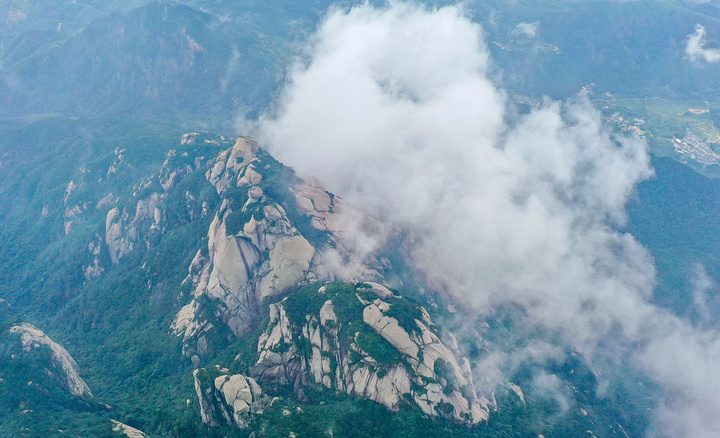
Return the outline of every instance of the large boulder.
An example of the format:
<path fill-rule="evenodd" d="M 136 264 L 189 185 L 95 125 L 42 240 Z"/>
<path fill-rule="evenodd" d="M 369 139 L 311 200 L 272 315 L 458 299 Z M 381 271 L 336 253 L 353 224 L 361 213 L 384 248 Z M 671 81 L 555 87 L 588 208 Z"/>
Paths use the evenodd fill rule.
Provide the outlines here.
<path fill-rule="evenodd" d="M 51 362 L 47 367 L 53 369 L 56 377 L 69 393 L 78 397 L 91 397 L 92 394 L 87 384 L 79 375 L 78 365 L 66 349 L 48 337 L 43 331 L 28 323 L 23 323 L 13 326 L 9 330 L 9 334 L 20 336 L 23 350 L 27 352 L 43 347 L 49 348 L 51 353 L 50 358 Z"/>
<path fill-rule="evenodd" d="M 202 421 L 206 424 L 213 426 L 222 425 L 229 425 L 244 429 L 248 427 L 248 422 L 252 415 L 262 413 L 263 407 L 268 403 L 268 398 L 254 379 L 240 374 L 232 374 L 226 369 L 217 366 L 209 369 L 196 369 L 193 373 L 196 391 L 200 404 Z"/>

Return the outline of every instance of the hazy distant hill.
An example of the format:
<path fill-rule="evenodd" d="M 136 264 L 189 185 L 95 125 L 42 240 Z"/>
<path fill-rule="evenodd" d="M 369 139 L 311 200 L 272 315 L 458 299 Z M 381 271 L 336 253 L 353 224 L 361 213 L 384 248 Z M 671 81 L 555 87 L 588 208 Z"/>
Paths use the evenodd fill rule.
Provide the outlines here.
<path fill-rule="evenodd" d="M 209 15 L 182 5 L 165 2 L 155 2 L 125 15 L 114 14 L 93 22 L 76 35 L 53 48 L 31 56 L 6 71 L 0 106 L 5 117 L 33 113 L 60 112 L 75 116 L 98 113 L 127 113 L 159 112 L 231 114 L 239 107 L 260 105 L 265 102 L 279 74 L 280 64 L 279 47 L 271 43 L 253 29 L 233 23 L 224 23 Z"/>
<path fill-rule="evenodd" d="M 253 1 L 208 3 L 190 0 L 176 3 L 164 1 L 125 3 L 122 7 L 101 0 L 90 4 L 13 2 L 1 11 L 5 22 L 0 28 L 1 50 L 0 117 L 35 113 L 62 112 L 74 116 L 102 112 L 137 112 L 210 113 L 226 117 L 237 111 L 251 112 L 265 105 L 291 59 L 291 43 L 311 31 L 330 1 L 304 2 L 275 1 L 260 5 Z M 468 2 L 467 11 L 484 26 L 494 61 L 502 70 L 501 81 L 509 88 L 536 95 L 549 94 L 559 98 L 571 95 L 590 82 L 616 95 L 677 97 L 712 100 L 720 97 L 714 86 L 720 71 L 720 65 L 689 61 L 684 52 L 687 37 L 699 23 L 707 28 L 708 47 L 719 46 L 720 14 L 716 5 L 679 2 L 551 2 L 493 2 Z M 126 13 L 135 4 L 148 4 Z M 521 22 L 529 26 L 520 31 Z M 444 0 L 432 3 L 452 3 Z"/>
<path fill-rule="evenodd" d="M 673 1 L 634 2 L 596 1 L 579 1 L 569 0 L 558 2 L 535 1 L 518 3 L 502 1 L 473 3 L 474 18 L 483 23 L 489 39 L 503 45 L 489 44 L 494 59 L 503 71 L 503 79 L 511 88 L 561 97 L 573 94 L 584 85 L 594 82 L 603 89 L 624 95 L 715 99 L 719 96 L 716 86 L 720 65 L 689 61 L 684 52 L 688 35 L 693 33 L 698 23 L 706 27 L 708 47 L 720 47 L 720 16 L 717 5 L 705 3 Z M 516 26 L 523 22 L 537 26 L 535 35 L 521 32 Z"/>
<path fill-rule="evenodd" d="M 58 0 L 10 0 L 0 3 L 0 68 L 6 68 L 38 51 L 47 49 L 71 36 L 93 20 L 99 18 L 116 11 L 128 11 L 149 1 L 145 0 L 131 0 L 120 2 L 116 2 L 105 0 L 90 0 L 82 2 Z"/>

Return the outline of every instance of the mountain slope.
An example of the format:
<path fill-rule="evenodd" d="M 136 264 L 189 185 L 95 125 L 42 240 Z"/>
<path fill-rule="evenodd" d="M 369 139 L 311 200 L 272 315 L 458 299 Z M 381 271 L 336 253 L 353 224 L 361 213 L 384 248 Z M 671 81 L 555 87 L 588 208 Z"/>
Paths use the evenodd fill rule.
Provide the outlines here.
<path fill-rule="evenodd" d="M 72 411 L 62 410 L 48 422 L 51 428 L 70 423 L 78 434 L 100 427 L 106 432 L 116 421 L 155 436 L 259 436 L 308 435 L 356 436 L 358 426 L 372 436 L 416 436 L 429 430 L 442 436 L 500 436 L 511 426 L 518 434 L 561 432 L 568 436 L 590 429 L 598 436 L 615 436 L 621 428 L 632 431 L 632 424 L 648 406 L 644 399 L 631 406 L 622 400 L 622 385 L 603 389 L 613 398 L 595 397 L 601 381 L 594 377 L 595 366 L 576 351 L 565 352 L 552 363 L 529 364 L 498 386 L 488 384 L 482 368 L 471 367 L 500 350 L 543 339 L 551 342 L 552 335 L 525 330 L 511 309 L 496 309 L 496 320 L 477 320 L 472 328 L 456 324 L 473 319 L 448 312 L 442 298 L 423 292 L 431 289 L 409 256 L 412 239 L 400 234 L 378 253 L 358 261 L 343 241 L 348 218 L 360 218 L 342 200 L 273 159 L 249 137 L 235 139 L 192 132 L 178 142 L 105 144 L 105 158 L 95 163 L 74 162 L 75 171 L 45 180 L 32 195 L 7 190 L 4 197 L 26 196 L 39 221 L 24 233 L 26 241 L 42 236 L 49 241 L 28 252 L 3 253 L 3 264 L 16 267 L 3 292 L 16 313 L 37 321 L 72 354 L 98 403 L 110 406 L 68 421 Z M 555 374 L 573 406 L 571 413 L 532 388 L 538 372 Z M 171 149 L 152 166 L 141 167 L 138 153 Z M 7 163 L 8 169 L 22 169 L 39 158 L 29 155 Z M 391 278 L 397 292 L 378 284 Z M 11 226 L 20 212 L 2 218 Z M 365 226 L 372 230 L 374 218 L 365 216 Z M 463 334 L 457 340 L 444 325 Z M 624 408 L 639 415 L 621 417 Z M 364 424 L 368 415 L 377 418 L 372 425 Z M 404 430 L 393 427 L 393 420 L 403 424 Z M 35 151 L 44 160 L 48 151 Z"/>
<path fill-rule="evenodd" d="M 36 113 L 59 112 L 75 116 L 103 113 L 139 113 L 232 114 L 236 109 L 264 104 L 279 74 L 279 48 L 271 44 L 251 27 L 221 21 L 207 14 L 176 3 L 156 1 L 123 15 L 115 14 L 95 20 L 79 32 L 51 49 L 38 53 L 2 70 L 1 115 L 5 117 Z"/>

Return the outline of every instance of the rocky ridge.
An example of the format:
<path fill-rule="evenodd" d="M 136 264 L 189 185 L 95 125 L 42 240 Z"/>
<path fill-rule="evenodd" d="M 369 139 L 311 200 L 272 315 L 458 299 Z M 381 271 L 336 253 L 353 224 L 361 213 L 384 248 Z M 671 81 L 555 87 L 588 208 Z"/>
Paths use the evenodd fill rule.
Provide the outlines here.
<path fill-rule="evenodd" d="M 241 137 L 209 163 L 205 176 L 222 201 L 208 228 L 207 245 L 197 251 L 184 284 L 191 289 L 191 299 L 177 314 L 170 328 L 183 339 L 183 352 L 196 366 L 257 326 L 264 317 L 270 321 L 257 342 L 257 357 L 244 375 L 219 366 L 195 369 L 195 386 L 205 424 L 247 427 L 252 415 L 260 413 L 268 402 L 263 389 L 291 388 L 300 401 L 305 400 L 307 388 L 338 391 L 372 400 L 392 410 L 411 405 L 428 415 L 445 417 L 461 423 L 475 424 L 488 418 L 490 402 L 476 391 L 468 361 L 461 354 L 451 333 L 441 334 L 425 310 L 377 283 L 329 283 L 323 286 L 323 281 L 349 280 L 337 268 L 337 259 L 352 260 L 352 253 L 343 247 L 342 234 L 347 233 L 342 201 L 323 189 L 318 182 L 300 177 L 265 153 L 251 137 Z M 356 260 L 352 270 L 357 280 L 382 278 L 377 271 Z"/>
<path fill-rule="evenodd" d="M 51 362 L 48 366 L 48 372 L 54 376 L 71 395 L 79 397 L 91 397 L 92 393 L 84 380 L 80 377 L 77 364 L 65 348 L 55 342 L 51 339 L 43 332 L 34 326 L 28 323 L 23 323 L 10 327 L 9 332 L 12 335 L 19 335 L 21 339 L 22 349 L 27 352 L 44 346 L 50 349 L 51 353 L 50 358 Z"/>
<path fill-rule="evenodd" d="M 309 387 L 338 391 L 372 400 L 394 411 L 408 405 L 417 407 L 426 414 L 445 417 L 461 423 L 476 424 L 488 418 L 491 403 L 476 391 L 468 360 L 460 355 L 453 335 L 445 332 L 446 343 L 440 339 L 439 331 L 425 310 L 376 283 L 361 283 L 355 286 L 341 283 L 315 283 L 293 293 L 283 300 L 270 306 L 270 322 L 258 341 L 258 359 L 248 372 L 262 387 L 291 387 L 300 400 L 306 399 L 305 390 Z M 203 406 L 225 406 L 221 416 L 209 408 L 204 408 L 203 420 L 210 424 L 244 424 L 236 420 L 226 421 L 232 415 L 249 415 L 253 409 L 261 411 L 261 404 L 244 406 L 242 412 L 230 408 L 234 402 L 233 397 L 220 397 L 216 390 L 196 378 L 196 387 Z M 215 387 L 219 392 L 218 379 L 253 379 L 240 375 L 226 374 L 215 379 Z"/>
<path fill-rule="evenodd" d="M 207 248 L 199 249 L 190 267 L 187 280 L 192 286 L 192 301 L 182 308 L 172 324 L 172 329 L 185 340 L 185 354 L 197 361 L 212 350 L 213 338 L 234 339 L 247 332 L 262 316 L 261 303 L 282 293 L 299 282 L 325 277 L 327 270 L 322 267 L 322 251 L 333 238 L 333 232 L 339 228 L 338 218 L 339 200 L 319 187 L 317 183 L 302 179 L 260 150 L 257 143 L 249 137 L 239 137 L 232 148 L 220 153 L 206 174 L 206 178 L 215 188 L 223 201 L 209 228 Z"/>
<path fill-rule="evenodd" d="M 202 170 L 212 157 L 203 155 L 201 150 L 204 146 L 217 147 L 231 144 L 224 137 L 214 138 L 196 133 L 189 133 L 182 137 L 179 149 L 173 149 L 167 154 L 166 159 L 158 173 L 147 178 L 134 189 L 130 198 L 126 201 L 124 206 L 119 205 L 109 209 L 105 221 L 104 243 L 112 263 L 116 263 L 129 254 L 139 242 L 144 241 L 148 244 L 154 234 L 165 232 L 167 219 L 164 205 L 169 195 L 176 189 L 180 182 L 194 172 Z M 186 189 L 184 196 L 186 205 L 184 213 L 190 221 L 208 214 L 209 208 L 207 201 L 198 200 L 199 194 Z M 111 192 L 98 202 L 97 209 L 119 202 L 113 202 Z M 108 172 L 119 172 L 112 165 Z M 95 269 L 93 262 L 89 269 Z"/>

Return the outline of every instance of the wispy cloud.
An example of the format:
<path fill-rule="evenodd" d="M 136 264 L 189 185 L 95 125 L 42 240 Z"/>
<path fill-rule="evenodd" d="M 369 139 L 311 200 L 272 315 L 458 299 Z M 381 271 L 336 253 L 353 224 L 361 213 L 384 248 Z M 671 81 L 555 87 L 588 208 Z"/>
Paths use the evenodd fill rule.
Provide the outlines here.
<path fill-rule="evenodd" d="M 690 59 L 694 61 L 702 60 L 711 63 L 720 62 L 720 49 L 705 49 L 706 41 L 706 31 L 704 26 L 697 24 L 694 33 L 689 35 L 688 38 L 685 52 Z"/>
<path fill-rule="evenodd" d="M 693 267 L 692 276 L 690 280 L 692 289 L 692 300 L 693 306 L 692 310 L 696 319 L 698 324 L 706 327 L 711 325 L 716 319 L 713 315 L 717 309 L 714 309 L 709 299 L 710 292 L 716 289 L 717 287 L 709 276 L 704 266 L 697 262 Z"/>
<path fill-rule="evenodd" d="M 665 403 L 657 419 L 669 436 L 711 437 L 720 435 L 720 414 L 717 392 L 702 383 L 720 368 L 720 346 L 715 332 L 700 330 L 650 304 L 655 272 L 651 256 L 631 235 L 620 231 L 625 219 L 625 205 L 637 184 L 652 175 L 645 143 L 636 138 L 617 137 L 604 126 L 599 115 L 582 95 L 566 103 L 548 101 L 527 116 L 513 116 L 504 92 L 487 77 L 489 58 L 480 27 L 466 18 L 458 7 L 432 9 L 396 2 L 383 10 L 365 6 L 331 10 L 308 47 L 305 57 L 295 66 L 276 112 L 259 120 L 254 133 L 278 158 L 302 173 L 317 177 L 352 204 L 371 212 L 385 223 L 413 230 L 433 266 L 454 280 L 450 292 L 482 312 L 507 302 L 522 306 L 534 323 L 561 334 L 565 341 L 593 355 L 595 345 L 615 336 L 639 346 L 632 354 L 637 366 L 661 383 L 684 403 Z M 689 360 L 695 373 L 687 374 Z M 500 365 L 513 361 L 497 358 Z"/>
<path fill-rule="evenodd" d="M 533 38 L 536 36 L 539 29 L 539 22 L 535 21 L 536 22 L 520 22 L 516 27 L 513 32 L 516 36 L 523 36 L 529 38 Z"/>

